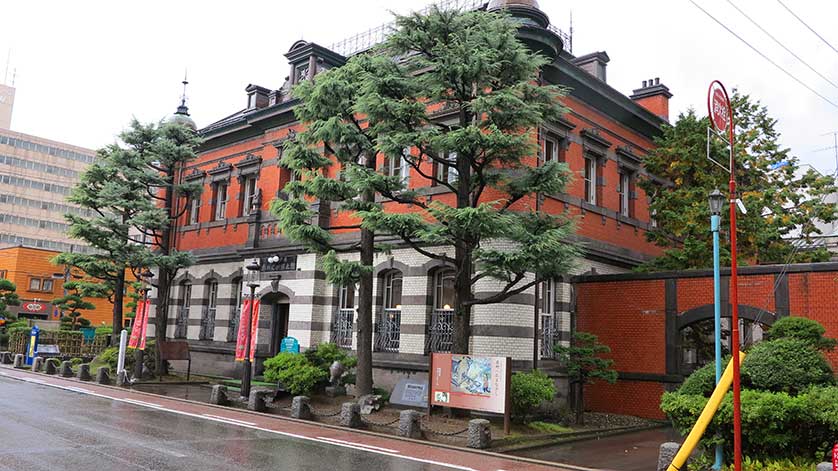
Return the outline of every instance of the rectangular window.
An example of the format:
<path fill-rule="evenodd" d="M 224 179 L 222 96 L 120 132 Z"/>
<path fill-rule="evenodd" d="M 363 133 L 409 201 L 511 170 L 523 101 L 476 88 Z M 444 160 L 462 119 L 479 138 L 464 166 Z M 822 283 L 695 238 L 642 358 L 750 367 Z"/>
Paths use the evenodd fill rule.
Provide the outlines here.
<path fill-rule="evenodd" d="M 541 307 L 542 314 L 553 314 L 555 310 L 555 306 L 556 294 L 555 290 L 556 286 L 554 280 L 550 279 L 551 280 L 546 280 L 541 283 L 542 309 Z"/>
<path fill-rule="evenodd" d="M 555 136 L 551 135 L 547 135 L 544 140 L 543 147 L 543 158 L 544 162 L 560 162 L 560 142 Z"/>
<path fill-rule="evenodd" d="M 584 177 L 585 193 L 585 201 L 592 204 L 597 204 L 596 197 L 597 172 L 596 167 L 596 159 L 592 157 L 585 157 Z"/>
<path fill-rule="evenodd" d="M 244 196 L 240 213 L 241 216 L 248 216 L 253 210 L 253 206 L 257 189 L 257 178 L 253 176 L 245 179 L 243 183 L 244 192 Z"/>
<path fill-rule="evenodd" d="M 619 174 L 619 179 L 617 188 L 619 199 L 619 211 L 622 216 L 629 217 L 631 216 L 630 207 L 630 188 L 631 174 L 625 170 L 621 170 Z"/>
<path fill-rule="evenodd" d="M 191 226 L 199 223 L 201 196 L 195 196 L 190 200 L 189 217 L 189 223 Z"/>
<path fill-rule="evenodd" d="M 355 289 L 354 285 L 344 285 L 340 287 L 339 296 L 339 309 L 353 309 L 355 305 L 354 299 L 355 295 Z"/>
<path fill-rule="evenodd" d="M 7 277 L 7 270 L 0 270 L 0 279 L 6 279 Z"/>
<path fill-rule="evenodd" d="M 443 159 L 449 163 L 437 162 L 435 176 L 437 180 L 452 184 L 458 180 L 457 161 L 458 156 L 456 152 L 447 152 L 440 156 Z"/>
<path fill-rule="evenodd" d="M 405 157 L 410 155 L 410 149 L 406 147 L 403 151 L 403 155 L 398 158 L 392 158 L 388 156 L 384 156 L 383 172 L 386 176 L 393 177 L 400 177 L 401 182 L 406 186 L 409 182 L 410 170 L 410 166 Z"/>
<path fill-rule="evenodd" d="M 53 280 L 49 279 L 43 279 L 42 282 L 42 291 L 47 292 L 52 292 L 54 284 Z"/>
<path fill-rule="evenodd" d="M 215 208 L 214 221 L 222 220 L 226 218 L 227 192 L 228 187 L 227 183 L 219 183 L 216 185 L 215 198 Z"/>
<path fill-rule="evenodd" d="M 41 289 L 41 279 L 39 278 L 30 278 L 29 287 L 29 291 L 40 291 Z"/>

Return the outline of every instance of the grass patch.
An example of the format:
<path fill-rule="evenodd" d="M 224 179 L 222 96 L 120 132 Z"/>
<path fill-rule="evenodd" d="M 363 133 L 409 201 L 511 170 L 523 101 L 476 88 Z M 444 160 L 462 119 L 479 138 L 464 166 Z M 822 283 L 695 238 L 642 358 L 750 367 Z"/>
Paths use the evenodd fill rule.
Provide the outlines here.
<path fill-rule="evenodd" d="M 540 421 L 535 421 L 527 424 L 529 428 L 543 433 L 556 434 L 563 433 L 567 433 L 572 431 L 572 429 L 557 424 Z"/>

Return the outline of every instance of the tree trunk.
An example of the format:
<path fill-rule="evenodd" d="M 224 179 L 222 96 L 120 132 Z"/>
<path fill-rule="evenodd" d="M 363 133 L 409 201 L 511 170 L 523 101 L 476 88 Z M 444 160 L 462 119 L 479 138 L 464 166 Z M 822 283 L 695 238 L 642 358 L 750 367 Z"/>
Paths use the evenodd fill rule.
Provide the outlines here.
<path fill-rule="evenodd" d="M 361 275 L 359 282 L 359 292 L 357 326 L 357 353 L 358 363 L 356 369 L 356 387 L 357 395 L 371 394 L 373 385 L 372 370 L 372 332 L 373 322 L 372 318 L 373 304 L 373 272 L 365 270 Z M 373 267 L 374 235 L 371 231 L 362 229 L 361 236 L 360 261 L 366 267 Z"/>
<path fill-rule="evenodd" d="M 584 389 L 584 383 L 580 381 L 576 383 L 576 395 L 575 400 L 576 411 L 575 409 L 576 417 L 576 425 L 584 425 L 584 401 L 583 397 Z"/>
<path fill-rule="evenodd" d="M 120 333 L 122 329 L 123 321 L 123 307 L 125 280 L 125 272 L 124 269 L 118 274 L 114 284 L 112 322 L 113 330 L 111 338 L 112 339 L 111 344 L 113 346 L 119 345 Z"/>
<path fill-rule="evenodd" d="M 452 353 L 469 354 L 471 304 L 464 304 L 473 298 L 472 287 L 473 265 L 472 261 L 474 245 L 471 241 L 462 239 L 455 241 L 455 263 L 457 271 L 455 280 L 456 308 L 454 319 L 454 336 L 452 344 Z M 457 192 L 457 209 L 471 208 L 471 174 L 470 157 L 459 153 L 456 160 L 457 178 L 456 186 Z M 467 126 L 473 118 L 465 109 L 461 107 L 459 115 L 461 128 Z"/>

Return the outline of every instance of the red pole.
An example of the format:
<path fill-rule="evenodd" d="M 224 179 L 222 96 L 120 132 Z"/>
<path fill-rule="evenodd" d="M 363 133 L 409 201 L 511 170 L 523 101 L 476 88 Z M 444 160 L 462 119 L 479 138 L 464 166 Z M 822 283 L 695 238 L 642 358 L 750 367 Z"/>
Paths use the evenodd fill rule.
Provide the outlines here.
<path fill-rule="evenodd" d="M 731 277 L 730 281 L 732 334 L 733 366 L 734 448 L 734 471 L 741 471 L 741 400 L 739 328 L 738 303 L 737 262 L 736 204 L 736 185 L 734 161 L 734 128 L 733 111 L 728 101 L 728 108 L 730 112 L 729 134 L 730 146 L 730 179 L 729 184 L 730 202 Z"/>

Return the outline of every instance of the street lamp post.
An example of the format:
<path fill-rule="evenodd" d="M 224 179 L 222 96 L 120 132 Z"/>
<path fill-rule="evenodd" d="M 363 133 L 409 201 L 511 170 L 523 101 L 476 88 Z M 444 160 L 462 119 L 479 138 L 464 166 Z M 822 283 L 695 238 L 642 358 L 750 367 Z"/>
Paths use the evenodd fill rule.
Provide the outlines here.
<path fill-rule="evenodd" d="M 714 317 L 715 339 L 715 373 L 716 385 L 720 382 L 722 371 L 721 328 L 720 273 L 719 232 L 720 228 L 720 216 L 722 208 L 724 204 L 725 198 L 717 188 L 709 196 L 709 203 L 711 215 L 711 228 L 713 240 L 713 262 L 714 284 Z M 716 446 L 715 455 L 715 462 L 713 468 L 719 470 L 723 464 L 723 446 L 720 444 Z"/>
<path fill-rule="evenodd" d="M 243 326 L 246 330 L 244 354 L 240 393 L 242 398 L 248 398 L 250 394 L 252 367 L 250 358 L 251 354 L 250 349 L 254 311 L 255 291 L 259 285 L 258 280 L 258 276 L 261 266 L 258 259 L 253 259 L 246 267 L 252 275 L 248 286 L 250 289 L 250 305 L 247 325 Z"/>
<path fill-rule="evenodd" d="M 148 316 L 148 311 L 146 308 L 146 303 L 148 299 L 148 295 L 151 290 L 150 284 L 154 275 L 147 267 L 140 275 L 142 285 L 143 297 L 142 302 L 136 312 L 134 322 L 143 322 L 143 316 Z M 144 350 L 141 349 L 139 343 L 135 351 L 135 362 L 134 377 L 138 380 L 142 379 L 144 359 Z M 146 332 L 140 332 L 140 339 L 144 336 Z M 162 374 L 162 372 L 158 372 L 158 374 Z"/>

